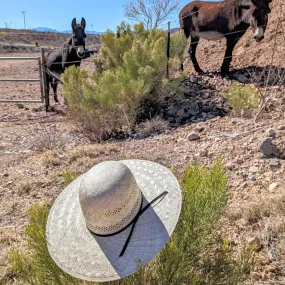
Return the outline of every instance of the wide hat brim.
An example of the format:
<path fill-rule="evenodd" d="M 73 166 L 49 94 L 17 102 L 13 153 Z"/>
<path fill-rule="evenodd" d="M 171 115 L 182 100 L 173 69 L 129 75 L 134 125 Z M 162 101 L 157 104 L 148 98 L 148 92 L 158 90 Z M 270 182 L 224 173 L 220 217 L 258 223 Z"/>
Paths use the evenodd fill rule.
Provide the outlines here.
<path fill-rule="evenodd" d="M 139 217 L 126 250 L 123 256 L 119 256 L 129 234 L 131 227 L 129 227 L 120 233 L 113 236 L 105 237 L 100 237 L 93 234 L 87 229 L 79 201 L 79 187 L 84 175 L 79 176 L 62 191 L 55 201 L 51 209 L 48 217 L 46 233 L 48 250 L 52 258 L 59 267 L 72 276 L 89 281 L 105 282 L 112 281 L 128 276 L 138 270 L 138 266 L 147 264 L 157 255 L 167 242 L 173 232 L 178 221 L 181 210 L 182 199 L 180 186 L 177 180 L 171 171 L 162 165 L 149 161 L 132 159 L 130 160 L 121 160 L 132 172 L 143 195 L 143 207 L 149 202 L 165 191 L 169 193 L 161 200 L 156 202 L 143 213 Z"/>

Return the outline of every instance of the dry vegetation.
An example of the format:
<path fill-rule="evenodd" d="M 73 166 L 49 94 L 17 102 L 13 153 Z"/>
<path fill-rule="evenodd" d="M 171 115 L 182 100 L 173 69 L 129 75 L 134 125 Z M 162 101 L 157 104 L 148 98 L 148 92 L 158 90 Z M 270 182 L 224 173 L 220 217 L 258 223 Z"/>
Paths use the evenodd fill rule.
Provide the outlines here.
<path fill-rule="evenodd" d="M 143 139 L 110 140 L 100 143 L 91 143 L 70 120 L 65 114 L 67 108 L 63 105 L 57 106 L 59 112 L 46 114 L 37 104 L 21 105 L 1 103 L 0 118 L 0 153 L 1 157 L 0 172 L 0 276 L 13 281 L 15 276 L 7 276 L 7 255 L 10 248 L 23 243 L 24 226 L 28 223 L 28 208 L 36 202 L 51 204 L 56 197 L 73 178 L 89 169 L 93 165 L 104 160 L 126 158 L 138 158 L 152 160 L 171 168 L 180 178 L 188 162 L 199 161 L 207 167 L 211 167 L 215 159 L 221 155 L 227 167 L 228 183 L 230 194 L 226 209 L 221 219 L 223 236 L 227 237 L 234 250 L 238 252 L 244 243 L 248 244 L 255 240 L 260 246 L 258 250 L 258 262 L 247 284 L 285 284 L 285 187 L 285 166 L 284 157 L 274 164 L 270 158 L 263 158 L 259 148 L 260 140 L 270 135 L 268 130 L 273 129 L 275 133 L 273 140 L 285 155 L 285 78 L 285 9 L 283 1 L 275 0 L 264 41 L 260 43 L 253 42 L 250 30 L 235 48 L 232 65 L 236 76 L 241 74 L 245 77 L 243 85 L 257 87 L 261 105 L 252 109 L 245 118 L 243 112 L 224 117 L 217 117 L 171 129 L 166 121 L 156 118 L 136 127 L 143 135 Z M 224 41 L 214 42 L 201 41 L 198 50 L 198 59 L 204 69 L 212 72 L 218 71 L 224 54 Z M 37 67 L 35 62 L 4 62 L 0 67 L 0 75 L 15 77 L 29 77 L 32 73 L 37 76 Z M 39 86 L 32 84 L 17 84 L 0 83 L 3 98 L 37 97 L 39 93 Z M 185 74 L 202 82 L 210 83 L 216 87 L 215 94 L 222 97 L 231 86 L 231 82 L 225 82 L 213 73 L 197 77 L 187 59 Z M 30 41 L 40 41 L 50 45 L 50 35 L 31 35 Z M 83 64 L 83 68 L 88 72 L 95 69 L 93 59 L 87 59 Z M 0 37 L 12 42 L 21 37 L 1 32 Z M 193 130 L 201 137 L 194 141 L 189 141 L 188 136 Z M 61 46 L 56 39 L 51 45 Z M 39 56 L 38 52 L 28 54 Z M 204 92 L 213 92 L 205 88 Z M 20 56 L 16 53 L 11 55 Z"/>

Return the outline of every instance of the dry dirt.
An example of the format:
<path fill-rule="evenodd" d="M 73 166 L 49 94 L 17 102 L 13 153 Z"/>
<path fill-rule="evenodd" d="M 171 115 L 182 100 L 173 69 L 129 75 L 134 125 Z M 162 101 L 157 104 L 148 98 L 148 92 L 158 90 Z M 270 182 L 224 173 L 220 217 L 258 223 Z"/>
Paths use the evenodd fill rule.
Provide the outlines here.
<path fill-rule="evenodd" d="M 285 83 L 272 79 L 267 91 L 267 96 L 274 94 L 256 124 L 252 119 L 234 118 L 230 116 L 213 118 L 204 122 L 187 124 L 175 129 L 170 129 L 161 134 L 142 139 L 112 140 L 98 144 L 89 142 L 66 117 L 61 88 L 59 94 L 61 105 L 57 106 L 58 113 L 46 113 L 42 104 L 26 103 L 21 104 L 11 103 L 0 103 L 0 153 L 1 157 L 0 172 L 0 277 L 5 274 L 7 267 L 7 252 L 16 242 L 22 242 L 22 234 L 27 221 L 27 210 L 32 203 L 48 201 L 50 204 L 64 188 L 64 171 L 68 169 L 73 172 L 81 174 L 97 163 L 104 160 L 124 158 L 137 158 L 155 161 L 173 169 L 180 176 L 188 163 L 199 159 L 205 166 L 211 166 L 220 155 L 227 166 L 229 181 L 230 200 L 222 219 L 223 225 L 223 232 L 237 249 L 243 243 L 248 244 L 253 237 L 260 241 L 261 247 L 259 252 L 260 264 L 256 267 L 250 284 L 285 284 L 285 161 L 281 158 L 276 166 L 270 158 L 263 158 L 259 148 L 260 140 L 268 136 L 268 130 L 273 129 L 276 135 L 273 141 L 282 146 L 285 140 L 285 118 L 284 113 Z M 277 18 L 271 17 L 264 41 L 258 44 L 253 42 L 250 30 L 236 48 L 232 65 L 238 74 L 245 74 L 247 70 L 256 70 L 257 77 L 250 77 L 245 83 L 256 83 L 262 73 L 271 62 L 283 72 L 285 67 L 285 37 L 280 22 L 276 34 Z M 216 74 L 222 61 L 224 50 L 224 41 L 214 42 L 201 41 L 198 51 L 198 59 L 203 69 L 213 72 L 196 78 L 210 81 L 217 86 L 226 87 L 232 83 L 223 80 Z M 40 85 L 36 83 L 0 82 L 1 99 L 34 99 L 40 97 Z M 0 61 L 0 78 L 38 78 L 38 68 L 36 61 Z M 86 59 L 81 67 L 90 71 L 94 68 L 92 59 Z M 193 131 L 198 132 L 201 138 L 192 142 L 187 139 L 188 134 Z M 11 53 L 9 56 L 41 56 L 37 53 Z M 187 64 L 187 73 L 191 76 L 196 76 L 191 65 Z M 55 103 L 51 95 L 51 105 Z M 255 68 L 247 69 L 251 64 Z M 7 56 L 5 52 L 0 56 Z"/>

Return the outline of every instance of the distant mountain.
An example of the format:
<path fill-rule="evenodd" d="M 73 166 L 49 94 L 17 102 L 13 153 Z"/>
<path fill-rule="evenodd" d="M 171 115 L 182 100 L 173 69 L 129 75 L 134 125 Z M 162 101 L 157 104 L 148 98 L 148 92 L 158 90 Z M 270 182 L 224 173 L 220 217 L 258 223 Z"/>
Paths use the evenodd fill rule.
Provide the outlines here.
<path fill-rule="evenodd" d="M 96 35 L 101 34 L 105 34 L 103 32 L 99 32 L 95 31 L 92 32 L 92 31 L 85 30 L 85 33 L 88 34 L 98 34 Z M 59 32 L 62 33 L 71 34 L 72 32 L 72 30 L 68 30 L 67 31 L 63 31 Z"/>
<path fill-rule="evenodd" d="M 61 33 L 70 34 L 73 32 L 71 30 L 63 31 L 58 31 L 55 29 L 53 29 L 45 27 L 39 27 L 35 28 L 31 29 L 31 30 L 39 32 L 57 33 Z M 103 34 L 103 32 L 91 31 L 87 31 L 86 29 L 85 33 L 88 34 L 93 34 L 97 35 L 99 34 Z"/>
<path fill-rule="evenodd" d="M 51 29 L 46 27 L 39 27 L 35 28 L 31 29 L 31 30 L 39 32 L 52 32 L 56 33 L 59 32 L 55 29 Z"/>

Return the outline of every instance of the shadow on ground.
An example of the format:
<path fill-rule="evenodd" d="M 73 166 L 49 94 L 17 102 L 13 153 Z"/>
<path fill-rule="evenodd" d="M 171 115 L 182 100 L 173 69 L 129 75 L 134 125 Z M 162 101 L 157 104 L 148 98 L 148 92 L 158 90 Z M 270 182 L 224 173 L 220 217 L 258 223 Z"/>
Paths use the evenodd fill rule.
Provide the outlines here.
<path fill-rule="evenodd" d="M 207 78 L 191 76 L 191 77 L 183 79 L 174 78 L 170 80 L 170 84 L 158 92 L 160 93 L 154 92 L 141 103 L 141 110 L 137 118 L 136 124 L 137 126 L 130 135 L 127 136 L 126 133 L 118 133 L 104 139 L 122 140 L 129 138 L 141 139 L 161 133 L 167 128 L 178 128 L 193 123 L 203 122 L 218 116 L 224 117 L 230 110 L 229 106 L 225 99 L 218 96 L 218 92 L 216 85 L 210 84 Z"/>

